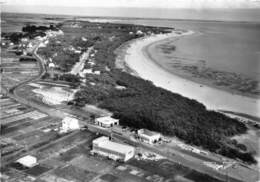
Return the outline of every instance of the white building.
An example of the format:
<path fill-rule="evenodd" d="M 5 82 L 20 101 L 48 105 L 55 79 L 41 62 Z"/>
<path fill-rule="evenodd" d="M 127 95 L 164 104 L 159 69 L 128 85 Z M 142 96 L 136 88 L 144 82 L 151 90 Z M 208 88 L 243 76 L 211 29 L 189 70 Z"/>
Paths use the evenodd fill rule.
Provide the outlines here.
<path fill-rule="evenodd" d="M 138 35 L 143 35 L 144 34 L 141 30 L 137 30 L 136 33 Z"/>
<path fill-rule="evenodd" d="M 106 128 L 113 127 L 115 125 L 119 125 L 119 120 L 117 119 L 115 119 L 110 116 L 106 116 L 104 117 L 100 117 L 95 119 L 95 123 L 100 126 Z"/>
<path fill-rule="evenodd" d="M 26 42 L 30 40 L 27 38 L 23 38 L 22 37 L 21 42 Z"/>
<path fill-rule="evenodd" d="M 87 38 L 83 37 L 81 37 L 82 41 L 87 41 Z"/>
<path fill-rule="evenodd" d="M 16 162 L 21 164 L 22 165 L 26 167 L 31 168 L 37 165 L 38 165 L 37 160 L 37 158 L 33 156 L 29 155 L 25 156 L 17 160 Z"/>
<path fill-rule="evenodd" d="M 92 74 L 93 72 L 94 71 L 90 68 L 91 69 L 85 69 L 82 71 L 84 75 L 85 74 Z"/>
<path fill-rule="evenodd" d="M 142 141 L 149 144 L 152 144 L 159 141 L 161 137 L 161 134 L 156 132 L 153 132 L 149 130 L 145 129 L 139 129 L 141 130 L 137 130 L 139 131 L 137 132 L 140 139 Z"/>
<path fill-rule="evenodd" d="M 135 148 L 131 146 L 114 142 L 110 141 L 108 137 L 103 136 L 94 140 L 93 141 L 93 148 L 91 152 L 94 153 L 104 156 L 108 157 L 114 160 L 119 160 L 126 161 L 134 157 L 135 152 Z"/>
<path fill-rule="evenodd" d="M 80 129 L 80 128 L 79 124 L 78 119 L 70 117 L 66 116 L 68 117 L 65 117 L 62 121 L 62 125 L 60 131 L 62 133 L 66 133 L 66 132 L 75 130 Z"/>
<path fill-rule="evenodd" d="M 100 75 L 101 73 L 101 71 L 97 71 L 99 70 L 95 71 L 94 70 L 93 74 Z"/>

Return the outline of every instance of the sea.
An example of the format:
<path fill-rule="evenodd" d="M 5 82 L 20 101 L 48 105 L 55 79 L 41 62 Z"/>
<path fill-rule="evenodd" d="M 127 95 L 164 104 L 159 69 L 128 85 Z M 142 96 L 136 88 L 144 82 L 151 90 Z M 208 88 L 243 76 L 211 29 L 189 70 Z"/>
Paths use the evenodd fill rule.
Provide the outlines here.
<path fill-rule="evenodd" d="M 190 30 L 194 32 L 192 35 L 185 36 L 173 42 L 176 47 L 174 54 L 177 57 L 195 60 L 204 60 L 207 66 L 216 70 L 230 72 L 240 74 L 253 79 L 260 81 L 260 23 L 255 22 L 213 21 L 191 20 L 155 20 L 140 19 L 132 21 L 128 20 L 128 23 L 156 26 L 171 27 L 179 29 Z"/>

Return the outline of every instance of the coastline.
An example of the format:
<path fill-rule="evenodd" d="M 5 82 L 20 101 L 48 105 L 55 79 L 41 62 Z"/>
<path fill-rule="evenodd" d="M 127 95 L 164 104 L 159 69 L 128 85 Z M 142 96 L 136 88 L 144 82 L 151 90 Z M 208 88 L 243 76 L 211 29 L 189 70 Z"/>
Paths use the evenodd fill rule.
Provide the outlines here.
<path fill-rule="evenodd" d="M 197 83 L 202 86 L 206 85 L 217 89 L 226 91 L 232 94 L 239 95 L 256 99 L 260 99 L 260 96 L 251 92 L 253 90 L 242 91 L 232 88 L 239 85 L 242 86 L 243 82 L 241 75 L 233 73 L 227 72 L 222 72 L 218 70 L 204 66 L 203 70 L 197 72 L 199 61 L 197 60 L 192 60 L 181 58 L 176 57 L 174 61 L 164 56 L 171 56 L 164 53 L 163 55 L 159 55 L 155 52 L 156 46 L 161 45 L 166 42 L 170 42 L 172 43 L 179 39 L 176 37 L 170 37 L 165 39 L 154 42 L 144 47 L 143 51 L 149 58 L 151 60 L 159 66 L 170 73 L 179 76 L 183 78 Z M 235 76 L 239 75 L 241 80 L 236 83 L 232 82 L 232 78 L 230 78 L 230 75 Z M 217 72 L 219 75 L 210 79 L 205 78 L 208 72 L 213 74 Z M 225 84 L 215 84 L 220 83 L 224 81 L 225 79 Z M 217 78 L 220 74 L 222 79 Z M 189 67 L 186 70 L 185 67 Z M 227 84 L 227 79 L 228 81 L 229 84 Z"/>
<path fill-rule="evenodd" d="M 258 111 L 260 104 L 260 99 L 257 99 L 240 95 L 233 94 L 225 90 L 221 90 L 210 86 L 195 82 L 179 76 L 170 72 L 163 68 L 157 63 L 153 60 L 149 56 L 145 50 L 145 46 L 146 47 L 153 43 L 164 40 L 188 35 L 193 33 L 191 30 L 182 34 L 178 34 L 173 31 L 172 33 L 148 36 L 130 41 L 120 46 L 119 50 L 116 50 L 117 57 L 116 64 L 117 68 L 121 69 L 131 74 L 153 82 L 157 86 L 189 98 L 194 99 L 202 103 L 210 110 L 217 110 L 215 111 L 223 110 L 236 112 L 243 113 L 260 118 L 260 114 Z"/>

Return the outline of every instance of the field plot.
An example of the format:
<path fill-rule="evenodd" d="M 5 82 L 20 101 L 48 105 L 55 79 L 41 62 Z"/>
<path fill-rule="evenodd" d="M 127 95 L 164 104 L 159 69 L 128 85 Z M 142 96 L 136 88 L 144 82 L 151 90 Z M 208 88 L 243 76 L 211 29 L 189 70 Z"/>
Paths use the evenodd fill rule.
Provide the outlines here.
<path fill-rule="evenodd" d="M 188 181 L 213 182 L 220 182 L 220 181 L 211 177 L 207 175 L 202 174 L 188 168 L 176 163 L 174 163 L 168 160 L 164 159 L 156 161 L 149 161 L 133 160 L 128 163 L 131 165 L 137 167 L 151 174 L 149 175 L 145 174 L 145 178 L 150 181 L 156 178 L 164 180 L 180 181 Z"/>
<path fill-rule="evenodd" d="M 49 133 L 42 131 L 42 128 L 56 124 L 61 121 L 60 119 L 52 118 L 46 114 L 24 105 L 20 104 L 13 100 L 7 97 L 0 97 L 1 109 L 1 142 L 1 161 L 5 162 L 5 159 L 9 159 L 7 160 L 11 162 L 16 159 L 14 158 L 20 157 L 15 155 L 12 157 L 13 154 L 17 154 L 20 152 L 25 152 L 38 146 L 38 147 L 42 144 L 47 143 L 58 137 L 57 136 L 57 132 L 50 131 Z"/>
<path fill-rule="evenodd" d="M 25 171 L 26 173 L 32 176 L 37 177 L 42 174 L 48 171 L 49 170 L 51 169 L 47 167 L 42 165 L 38 165 Z"/>
<path fill-rule="evenodd" d="M 13 100 L 8 98 L 2 98 L 0 99 L 1 103 L 0 101 L 1 109 L 1 110 L 7 107 L 11 107 L 15 104 L 17 103 Z"/>
<path fill-rule="evenodd" d="M 150 181 L 145 178 L 149 175 L 149 173 L 139 168 L 133 166 L 122 164 L 124 165 L 120 165 L 111 173 L 114 177 L 108 175 L 110 176 L 102 176 L 101 179 L 108 178 L 107 182 L 108 181 L 131 181 L 142 182 L 146 182 Z M 118 179 L 114 179 L 114 178 L 115 177 Z"/>
<path fill-rule="evenodd" d="M 39 160 L 47 159 L 52 157 L 59 156 L 59 155 L 64 153 L 83 143 L 87 143 L 89 142 L 88 146 L 89 146 L 93 138 L 94 134 L 89 132 L 80 132 L 78 133 L 65 136 L 63 140 L 59 140 L 56 142 L 41 148 L 41 149 L 36 152 L 35 155 Z"/>
<path fill-rule="evenodd" d="M 17 115 L 22 114 L 26 112 L 32 111 L 32 109 L 28 107 L 24 107 L 24 106 L 19 107 L 19 105 L 15 104 L 7 106 L 6 106 L 3 108 L 1 108 L 0 115 L 0 117 L 1 119 L 6 118 L 8 117 Z"/>
<path fill-rule="evenodd" d="M 46 117 L 47 117 L 47 115 L 38 111 L 34 110 L 36 111 L 27 112 L 29 113 L 24 113 L 19 115 L 6 118 L 2 119 L 1 124 L 5 124 L 12 123 L 12 122 L 26 118 L 32 119 L 35 120 L 40 119 Z"/>
<path fill-rule="evenodd" d="M 37 62 L 32 62 L 34 63 L 28 62 L 30 63 L 25 63 L 19 62 L 19 58 L 13 54 L 14 55 L 8 55 L 13 57 L 3 57 L 1 62 L 1 66 L 3 70 L 1 74 L 1 85 L 6 88 L 9 89 L 17 84 L 21 82 L 29 79 L 34 76 L 37 76 L 39 73 L 39 67 Z M 6 49 L 5 51 L 2 52 L 6 52 Z"/>
<path fill-rule="evenodd" d="M 98 137 L 94 134 L 86 131 L 78 131 L 74 133 L 62 134 L 62 135 L 58 133 L 61 123 L 61 119 L 51 117 L 46 114 L 24 105 L 18 103 L 10 98 L 4 97 L 0 98 L 1 108 L 1 134 L 1 140 L 0 144 L 1 148 L 1 161 L 3 162 L 3 166 L 1 166 L 1 181 L 21 181 L 28 182 L 36 180 L 41 181 L 51 181 L 50 178 L 57 179 L 72 180 L 80 182 L 83 181 L 88 181 L 95 177 L 97 173 L 93 171 L 89 171 L 78 167 L 75 165 L 68 166 L 67 163 L 79 156 L 88 154 L 91 148 L 91 143 L 93 138 Z M 29 154 L 37 157 L 38 164 L 31 168 L 22 167 L 15 161 L 18 159 Z M 7 104 L 3 106 L 2 104 Z"/>
<path fill-rule="evenodd" d="M 75 181 L 76 182 L 88 182 L 94 178 L 97 174 L 98 173 L 88 171 L 86 170 L 81 169 L 77 167 L 69 165 L 62 168 L 59 168 L 54 171 L 55 175 L 66 179 Z"/>
<path fill-rule="evenodd" d="M 99 171 L 101 173 L 105 173 L 110 171 L 115 165 L 115 162 L 114 165 L 112 161 L 107 161 L 98 159 L 94 157 L 88 156 L 83 156 L 83 155 L 74 159 L 71 163 L 76 166 L 82 169 L 94 172 Z"/>

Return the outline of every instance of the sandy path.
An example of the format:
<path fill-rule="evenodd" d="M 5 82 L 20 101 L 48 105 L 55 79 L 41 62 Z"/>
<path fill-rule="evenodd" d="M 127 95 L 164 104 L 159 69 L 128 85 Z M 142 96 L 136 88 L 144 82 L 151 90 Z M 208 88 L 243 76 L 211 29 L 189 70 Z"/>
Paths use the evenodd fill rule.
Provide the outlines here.
<path fill-rule="evenodd" d="M 194 99 L 204 104 L 208 109 L 213 110 L 225 110 L 243 113 L 255 116 L 260 117 L 259 107 L 260 105 L 260 100 L 238 95 L 234 95 L 228 92 L 207 86 L 196 83 L 172 74 L 160 67 L 150 59 L 144 50 L 144 47 L 156 41 L 159 41 L 171 37 L 181 36 L 172 32 L 171 34 L 164 34 L 156 35 L 142 39 L 140 39 L 130 44 L 126 51 L 124 58 L 123 58 L 127 66 L 137 73 L 137 75 L 144 79 L 152 81 L 155 85 L 171 91 L 182 95 L 189 98 Z M 191 34 L 193 32 L 188 32 L 183 35 Z"/>
<path fill-rule="evenodd" d="M 89 47 L 91 48 L 87 48 L 89 49 L 81 55 L 79 62 L 78 62 L 75 64 L 70 72 L 72 74 L 76 75 L 78 74 L 83 70 L 85 63 L 89 56 L 90 52 L 93 48 L 94 47 Z"/>

